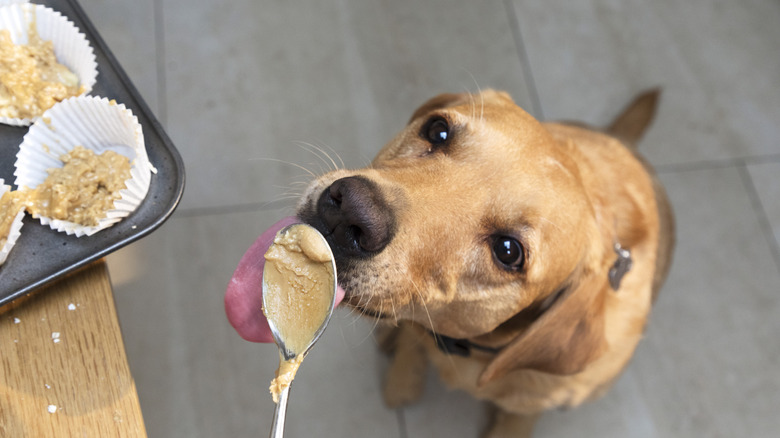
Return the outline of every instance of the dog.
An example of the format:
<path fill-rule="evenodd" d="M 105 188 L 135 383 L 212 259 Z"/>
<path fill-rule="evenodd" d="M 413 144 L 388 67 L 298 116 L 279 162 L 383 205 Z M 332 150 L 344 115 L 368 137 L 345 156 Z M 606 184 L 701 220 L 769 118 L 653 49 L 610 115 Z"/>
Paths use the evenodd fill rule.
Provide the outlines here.
<path fill-rule="evenodd" d="M 369 167 L 357 170 L 334 170 L 316 179 L 307 187 L 298 207 L 298 217 L 324 234 L 333 251 L 346 305 L 392 326 L 384 338 L 393 355 L 384 386 L 384 399 L 391 408 L 413 402 L 420 397 L 427 365 L 431 362 L 447 385 L 494 404 L 497 412 L 486 437 L 530 436 L 537 417 L 546 410 L 573 407 L 603 394 L 628 363 L 644 331 L 648 315 L 670 267 L 674 242 L 674 219 L 665 191 L 647 162 L 638 153 L 636 144 L 654 117 L 659 91 L 654 89 L 637 97 L 605 130 L 569 122 L 539 122 L 515 104 L 509 94 L 491 89 L 479 93 L 441 94 L 418 107 L 404 129 L 380 151 Z"/>

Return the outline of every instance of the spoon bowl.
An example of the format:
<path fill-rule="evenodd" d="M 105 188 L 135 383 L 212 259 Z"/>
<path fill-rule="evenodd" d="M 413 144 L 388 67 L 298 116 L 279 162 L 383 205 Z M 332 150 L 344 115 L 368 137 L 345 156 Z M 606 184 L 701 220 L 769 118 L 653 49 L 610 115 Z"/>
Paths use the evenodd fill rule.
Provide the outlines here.
<path fill-rule="evenodd" d="M 262 283 L 263 307 L 273 338 L 279 349 L 281 358 L 280 371 L 285 364 L 295 363 L 290 383 L 297 367 L 323 333 L 332 315 L 335 304 L 337 290 L 336 269 L 334 257 L 324 237 L 314 228 L 305 224 L 292 224 L 280 230 L 266 254 Z M 280 390 L 270 437 L 283 437 L 287 402 L 290 387 L 289 383 Z M 305 269 L 295 264 L 301 260 L 307 263 L 312 260 L 312 266 L 329 266 L 329 275 L 325 279 L 308 277 L 299 273 Z M 317 325 L 318 319 L 307 320 L 308 315 L 297 315 L 297 319 L 287 318 L 290 314 L 301 311 L 302 307 L 320 313 L 321 322 Z M 296 253 L 297 261 L 281 260 L 288 254 Z M 305 281 L 309 288 L 301 289 L 297 286 Z M 304 306 L 297 301 L 303 299 L 311 301 Z M 290 283 L 289 276 L 296 278 L 296 284 Z M 287 299 L 280 300 L 281 294 L 285 294 Z M 288 272 L 288 276 L 282 275 L 283 271 Z M 306 258 L 300 260 L 298 254 Z"/>

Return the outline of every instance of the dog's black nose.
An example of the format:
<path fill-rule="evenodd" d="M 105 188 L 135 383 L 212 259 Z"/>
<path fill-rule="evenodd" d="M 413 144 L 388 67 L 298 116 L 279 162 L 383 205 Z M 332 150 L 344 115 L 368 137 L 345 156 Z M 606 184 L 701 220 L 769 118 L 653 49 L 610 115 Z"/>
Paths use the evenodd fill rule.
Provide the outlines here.
<path fill-rule="evenodd" d="M 381 192 L 374 182 L 360 175 L 337 180 L 321 194 L 317 204 L 317 214 L 327 230 L 325 234 L 335 252 L 348 256 L 368 256 L 383 250 L 393 237 L 395 225 L 394 216 Z"/>

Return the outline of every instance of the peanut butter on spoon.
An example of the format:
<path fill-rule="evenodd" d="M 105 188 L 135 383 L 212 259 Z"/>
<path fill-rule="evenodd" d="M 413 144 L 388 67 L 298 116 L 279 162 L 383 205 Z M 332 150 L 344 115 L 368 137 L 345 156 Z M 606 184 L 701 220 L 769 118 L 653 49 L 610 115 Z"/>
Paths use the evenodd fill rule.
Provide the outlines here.
<path fill-rule="evenodd" d="M 279 432 L 283 429 L 284 415 L 289 387 L 304 357 L 325 329 L 333 310 L 336 294 L 336 278 L 335 261 L 328 245 L 323 236 L 313 227 L 303 224 L 294 224 L 279 231 L 265 255 L 266 261 L 263 272 L 263 310 L 280 351 L 280 365 L 269 389 L 277 406 L 274 428 L 280 427 Z"/>

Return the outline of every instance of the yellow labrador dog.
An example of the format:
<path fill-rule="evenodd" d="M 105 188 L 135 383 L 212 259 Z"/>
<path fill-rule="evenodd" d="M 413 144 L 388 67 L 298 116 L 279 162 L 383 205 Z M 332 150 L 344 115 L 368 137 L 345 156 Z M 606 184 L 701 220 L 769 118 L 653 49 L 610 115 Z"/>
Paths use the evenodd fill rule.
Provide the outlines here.
<path fill-rule="evenodd" d="M 658 92 L 642 94 L 604 131 L 569 123 L 541 123 L 519 108 L 506 93 L 489 90 L 478 94 L 446 94 L 435 97 L 416 110 L 406 128 L 381 150 L 370 167 L 358 170 L 336 170 L 317 179 L 306 190 L 297 217 L 323 231 L 334 252 L 346 303 L 368 316 L 386 321 L 396 327 L 387 338 L 395 354 L 385 384 L 385 400 L 391 407 L 414 401 L 420 395 L 427 364 L 432 363 L 449 387 L 461 389 L 499 408 L 488 437 L 529 436 L 536 418 L 547 409 L 576 406 L 603 393 L 627 364 L 640 340 L 655 297 L 669 269 L 673 244 L 673 220 L 665 192 L 634 146 L 654 115 Z"/>

